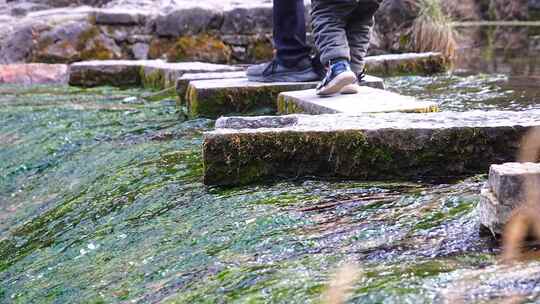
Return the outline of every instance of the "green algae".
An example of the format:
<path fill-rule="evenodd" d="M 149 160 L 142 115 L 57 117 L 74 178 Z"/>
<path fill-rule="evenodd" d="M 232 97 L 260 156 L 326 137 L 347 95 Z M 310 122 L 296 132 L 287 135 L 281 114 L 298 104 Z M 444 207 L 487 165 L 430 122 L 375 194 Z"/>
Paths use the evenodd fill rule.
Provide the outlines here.
<path fill-rule="evenodd" d="M 0 86 L 0 137 L 10 139 L 0 143 L 0 303 L 53 302 L 117 303 L 130 302 L 208 303 L 221 302 L 252 303 L 267 302 L 318 303 L 334 270 L 346 259 L 360 262 L 365 276 L 355 283 L 352 301 L 364 303 L 399 302 L 431 303 L 448 284 L 460 278 L 464 269 L 479 269 L 494 264 L 496 250 L 490 242 L 479 237 L 473 209 L 486 176 L 475 177 L 449 185 L 388 182 L 366 183 L 304 179 L 231 188 L 209 188 L 202 185 L 202 133 L 214 125 L 208 120 L 178 121 L 175 104 L 171 102 L 125 103 L 124 98 L 147 93 L 137 89 L 38 87 L 28 88 Z M 365 139 L 360 136 L 351 149 L 361 147 Z M 535 296 L 532 287 L 527 294 Z"/>

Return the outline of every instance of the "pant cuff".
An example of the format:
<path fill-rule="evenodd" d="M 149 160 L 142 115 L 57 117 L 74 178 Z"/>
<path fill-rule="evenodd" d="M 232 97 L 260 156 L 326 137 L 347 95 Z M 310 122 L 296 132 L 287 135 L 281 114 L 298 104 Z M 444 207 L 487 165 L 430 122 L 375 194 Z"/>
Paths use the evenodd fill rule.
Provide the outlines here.
<path fill-rule="evenodd" d="M 350 55 L 349 49 L 343 49 L 337 48 L 327 52 L 323 52 L 323 54 L 321 54 L 321 64 L 326 65 L 330 62 L 328 61 L 334 60 L 340 58 L 346 59 L 349 61 L 351 60 Z"/>
<path fill-rule="evenodd" d="M 358 75 L 359 74 L 364 70 L 365 64 L 363 63 L 360 64 L 356 63 L 352 63 L 351 65 L 351 69 L 354 73 Z"/>

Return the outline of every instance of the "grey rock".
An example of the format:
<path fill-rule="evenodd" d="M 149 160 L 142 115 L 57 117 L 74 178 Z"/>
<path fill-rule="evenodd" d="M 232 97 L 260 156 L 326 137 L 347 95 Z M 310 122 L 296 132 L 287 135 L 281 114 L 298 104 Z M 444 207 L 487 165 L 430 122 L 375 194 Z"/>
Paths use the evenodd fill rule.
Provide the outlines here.
<path fill-rule="evenodd" d="M 138 60 L 144 60 L 148 59 L 149 45 L 145 43 L 137 43 L 133 45 L 132 48 L 133 57 Z"/>
<path fill-rule="evenodd" d="M 168 13 L 159 15 L 156 20 L 156 33 L 160 36 L 170 36 L 174 37 L 197 34 L 214 29 L 218 29 L 221 25 L 222 21 L 222 13 L 215 9 L 211 8 L 193 7 L 195 8 L 178 9 Z"/>
<path fill-rule="evenodd" d="M 237 8 L 224 12 L 224 21 L 220 32 L 227 34 L 255 34 L 259 33 L 272 32 L 273 23 L 272 22 L 272 6 L 265 5 L 267 6 L 242 8 Z"/>
<path fill-rule="evenodd" d="M 96 24 L 101 25 L 141 25 L 146 23 L 147 14 L 141 11 L 133 10 L 129 10 L 114 8 L 116 9 L 105 9 L 97 10 L 94 14 Z"/>
<path fill-rule="evenodd" d="M 6 64 L 9 63 L 25 62 L 29 60 L 33 44 L 33 39 L 34 25 L 26 25 L 19 28 L 12 32 L 9 37 L 2 41 L 0 48 L 0 63 Z"/>
<path fill-rule="evenodd" d="M 500 202 L 502 205 L 509 206 L 513 208 L 522 204 L 526 201 L 526 192 L 524 187 L 527 181 L 531 183 L 533 188 L 540 187 L 540 164 L 532 163 L 507 163 L 500 165 L 493 165 L 490 167 L 489 178 L 489 185 L 491 190 Z"/>
<path fill-rule="evenodd" d="M 298 121 L 298 117 L 292 116 L 268 116 L 266 117 L 252 117 L 254 118 L 246 117 L 241 118 L 237 117 L 223 117 L 219 118 L 216 122 L 215 127 L 219 129 L 249 129 L 272 128 L 278 128 L 289 127 L 295 125 Z"/>

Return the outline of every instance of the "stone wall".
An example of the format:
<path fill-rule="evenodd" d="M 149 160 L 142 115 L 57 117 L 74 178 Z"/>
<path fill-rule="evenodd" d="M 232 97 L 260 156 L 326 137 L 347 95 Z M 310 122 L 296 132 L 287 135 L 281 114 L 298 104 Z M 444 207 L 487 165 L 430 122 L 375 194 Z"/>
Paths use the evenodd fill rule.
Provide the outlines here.
<path fill-rule="evenodd" d="M 196 60 L 220 63 L 250 63 L 267 60 L 272 57 L 272 2 L 268 0 L 209 0 L 205 1 L 185 0 L 81 0 L 74 1 L 58 0 L 9 0 L 0 4 L 0 63 L 32 62 L 65 63 L 93 59 L 162 59 L 173 61 L 192 61 Z M 418 12 L 404 0 L 385 0 L 376 17 L 377 21 L 372 40 L 371 54 L 412 51 L 406 42 L 410 26 Z M 445 11 L 458 20 L 479 20 L 493 15 L 505 19 L 520 19 L 528 16 L 528 6 L 534 6 L 535 1 L 517 0 L 508 1 L 496 0 L 442 0 Z"/>

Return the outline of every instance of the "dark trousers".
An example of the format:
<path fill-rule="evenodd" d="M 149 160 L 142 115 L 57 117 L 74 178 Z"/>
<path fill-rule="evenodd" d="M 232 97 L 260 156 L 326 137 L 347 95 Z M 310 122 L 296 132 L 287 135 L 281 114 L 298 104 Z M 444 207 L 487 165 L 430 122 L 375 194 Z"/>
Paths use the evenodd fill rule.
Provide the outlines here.
<path fill-rule="evenodd" d="M 288 67 L 293 67 L 301 61 L 309 57 L 310 49 L 307 45 L 306 38 L 306 30 L 305 9 L 303 0 L 274 0 L 273 13 L 273 30 L 274 44 L 277 51 L 276 57 L 279 63 Z"/>
<path fill-rule="evenodd" d="M 348 59 L 351 63 L 351 67 L 354 72 L 359 73 L 363 70 L 364 64 L 364 57 L 367 55 L 374 15 L 378 8 L 381 0 L 312 0 L 312 24 L 316 45 L 321 57 L 321 62 L 326 65 L 331 60 L 340 59 Z"/>

